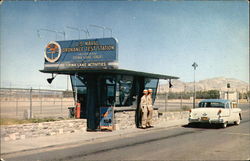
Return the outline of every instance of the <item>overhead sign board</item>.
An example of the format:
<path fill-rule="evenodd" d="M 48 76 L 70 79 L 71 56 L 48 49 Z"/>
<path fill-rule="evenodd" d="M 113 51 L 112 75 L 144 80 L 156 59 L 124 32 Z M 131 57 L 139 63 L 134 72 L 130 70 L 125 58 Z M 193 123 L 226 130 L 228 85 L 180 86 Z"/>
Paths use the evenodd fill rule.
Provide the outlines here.
<path fill-rule="evenodd" d="M 117 54 L 118 49 L 117 40 L 113 38 L 101 38 L 99 39 L 88 39 L 78 40 L 56 41 L 52 41 L 46 46 L 44 56 L 45 56 L 45 60 L 44 69 L 64 69 L 97 68 L 118 68 L 118 52 Z"/>

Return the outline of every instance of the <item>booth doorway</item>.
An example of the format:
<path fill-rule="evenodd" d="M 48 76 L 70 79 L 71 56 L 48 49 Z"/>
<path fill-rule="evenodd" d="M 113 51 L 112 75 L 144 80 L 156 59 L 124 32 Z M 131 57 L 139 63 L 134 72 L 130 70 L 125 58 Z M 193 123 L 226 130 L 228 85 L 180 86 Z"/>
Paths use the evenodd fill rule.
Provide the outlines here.
<path fill-rule="evenodd" d="M 116 99 L 116 78 L 115 76 L 105 75 L 101 75 L 97 74 L 99 75 L 83 75 L 71 76 L 72 86 L 73 84 L 74 96 L 77 92 L 77 99 L 81 104 L 81 118 L 86 118 L 87 120 L 87 130 L 91 131 L 99 129 L 100 117 L 100 107 L 112 107 L 115 105 Z"/>

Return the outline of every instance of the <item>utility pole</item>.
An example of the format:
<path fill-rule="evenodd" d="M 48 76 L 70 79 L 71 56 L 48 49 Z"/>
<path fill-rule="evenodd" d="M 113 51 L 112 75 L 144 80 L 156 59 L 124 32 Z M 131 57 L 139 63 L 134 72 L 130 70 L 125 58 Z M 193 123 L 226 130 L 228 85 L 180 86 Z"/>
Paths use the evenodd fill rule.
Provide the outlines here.
<path fill-rule="evenodd" d="M 229 93 L 230 83 L 227 83 L 227 100 L 229 100 Z"/>
<path fill-rule="evenodd" d="M 30 112 L 28 118 L 30 118 L 31 120 L 32 116 L 32 112 L 33 114 L 32 107 L 32 86 L 30 89 Z"/>
<path fill-rule="evenodd" d="M 193 100 L 193 108 L 195 108 L 195 103 L 196 95 L 196 91 L 195 82 L 196 84 L 195 77 L 195 71 L 198 66 L 198 65 L 195 61 L 192 65 L 192 66 L 194 69 L 194 87 Z"/>

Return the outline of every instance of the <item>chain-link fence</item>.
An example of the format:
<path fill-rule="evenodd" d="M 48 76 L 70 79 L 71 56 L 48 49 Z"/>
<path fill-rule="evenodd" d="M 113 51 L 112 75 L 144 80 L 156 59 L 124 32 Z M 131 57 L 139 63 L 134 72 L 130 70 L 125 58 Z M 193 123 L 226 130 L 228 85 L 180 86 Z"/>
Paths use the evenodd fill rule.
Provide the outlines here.
<path fill-rule="evenodd" d="M 157 94 L 156 99 L 154 105 L 154 106 L 158 108 L 160 112 L 175 111 L 188 110 L 192 108 L 193 108 L 193 99 L 192 97 L 188 99 L 186 97 L 185 99 L 181 97 L 182 98 L 176 99 L 169 98 L 169 94 L 167 93 L 165 94 Z M 197 102 L 200 100 L 196 100 L 196 104 L 197 106 Z"/>
<path fill-rule="evenodd" d="M 67 118 L 69 115 L 69 111 L 68 107 L 73 107 L 75 103 L 74 102 L 73 92 L 71 91 L 54 90 L 34 89 L 5 88 L 0 88 L 0 96 L 1 118 L 15 118 L 19 119 L 28 118 L 42 118 L 51 117 L 56 118 L 60 117 Z M 183 99 L 182 97 L 179 99 L 170 99 L 168 93 L 166 94 L 157 94 L 154 106 L 158 108 L 160 112 L 173 111 L 187 110 L 193 107 L 193 99 Z"/>
<path fill-rule="evenodd" d="M 74 100 L 72 91 L 49 90 L 37 89 L 30 89 L 4 88 L 0 88 L 0 96 L 1 118 L 16 118 L 21 119 L 34 117 L 32 118 L 58 117 L 64 117 L 62 118 L 68 117 L 69 112 L 68 107 L 74 106 Z"/>

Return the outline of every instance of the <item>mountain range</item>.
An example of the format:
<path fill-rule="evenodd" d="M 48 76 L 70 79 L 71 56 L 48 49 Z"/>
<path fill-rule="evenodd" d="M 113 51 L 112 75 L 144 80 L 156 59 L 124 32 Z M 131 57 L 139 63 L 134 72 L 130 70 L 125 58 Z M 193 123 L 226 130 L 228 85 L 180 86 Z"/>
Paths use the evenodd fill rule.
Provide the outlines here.
<path fill-rule="evenodd" d="M 249 83 L 233 78 L 217 77 L 218 78 L 214 78 L 197 81 L 195 84 L 196 91 L 219 90 L 220 91 L 233 91 L 244 92 L 249 91 Z M 163 84 L 159 83 L 158 89 L 158 93 L 165 93 L 166 91 L 177 92 L 190 92 L 194 90 L 194 82 L 185 82 L 178 80 L 172 80 L 171 83 L 173 86 L 173 87 L 169 89 L 169 84 Z M 230 84 L 230 88 L 227 88 L 227 84 L 229 83 Z"/>

